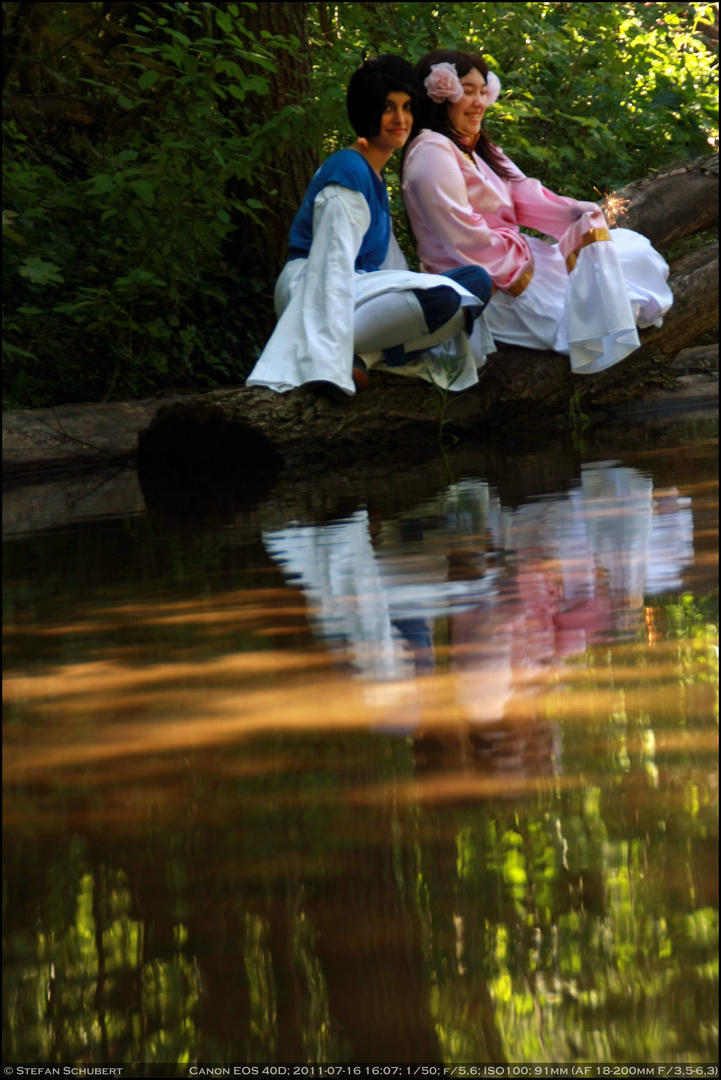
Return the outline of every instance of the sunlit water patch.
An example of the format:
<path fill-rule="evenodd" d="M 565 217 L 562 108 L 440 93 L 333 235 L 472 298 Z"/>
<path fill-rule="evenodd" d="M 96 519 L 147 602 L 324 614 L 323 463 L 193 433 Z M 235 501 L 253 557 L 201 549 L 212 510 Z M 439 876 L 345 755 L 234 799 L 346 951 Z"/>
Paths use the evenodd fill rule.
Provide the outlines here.
<path fill-rule="evenodd" d="M 668 431 L 658 445 L 611 455 L 606 447 L 493 461 L 472 449 L 421 469 L 353 477 L 218 514 L 173 517 L 172 506 L 17 535 L 5 543 L 5 886 L 5 1060 L 32 1062 L 474 1062 L 713 1061 L 717 1059 L 717 502 L 715 441 L 707 430 L 674 440 Z"/>

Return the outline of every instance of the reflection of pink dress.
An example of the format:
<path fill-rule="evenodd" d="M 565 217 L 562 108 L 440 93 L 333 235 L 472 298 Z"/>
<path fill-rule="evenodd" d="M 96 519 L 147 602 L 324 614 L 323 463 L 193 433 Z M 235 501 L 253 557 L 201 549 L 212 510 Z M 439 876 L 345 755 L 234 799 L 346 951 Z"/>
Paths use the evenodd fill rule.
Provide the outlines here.
<path fill-rule="evenodd" d="M 504 161 L 516 179 L 504 181 L 477 155 L 465 156 L 446 136 L 424 129 L 410 145 L 403 166 L 403 195 L 424 271 L 437 273 L 461 265 L 480 265 L 489 272 L 497 289 L 486 311 L 488 326 L 497 340 L 567 353 L 574 371 L 587 374 L 611 366 L 640 346 L 636 326 L 658 325 L 674 300 L 666 282 L 669 267 L 644 236 L 625 229 L 608 230 L 603 214 L 597 205 L 556 195 L 520 171 L 507 157 Z M 560 243 L 554 246 L 520 232 L 520 225 L 554 236 Z"/>

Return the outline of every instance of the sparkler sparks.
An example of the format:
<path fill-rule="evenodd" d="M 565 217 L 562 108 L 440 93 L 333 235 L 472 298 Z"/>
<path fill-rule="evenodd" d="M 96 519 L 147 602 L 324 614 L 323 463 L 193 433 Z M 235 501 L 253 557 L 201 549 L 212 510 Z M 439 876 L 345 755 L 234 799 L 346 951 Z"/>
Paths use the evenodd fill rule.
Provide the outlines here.
<path fill-rule="evenodd" d="M 598 188 L 594 187 L 594 191 L 601 196 L 602 200 L 601 206 L 607 220 L 609 227 L 613 228 L 617 226 L 618 219 L 626 214 L 630 200 L 617 195 L 615 191 L 609 193 L 603 194 Z"/>

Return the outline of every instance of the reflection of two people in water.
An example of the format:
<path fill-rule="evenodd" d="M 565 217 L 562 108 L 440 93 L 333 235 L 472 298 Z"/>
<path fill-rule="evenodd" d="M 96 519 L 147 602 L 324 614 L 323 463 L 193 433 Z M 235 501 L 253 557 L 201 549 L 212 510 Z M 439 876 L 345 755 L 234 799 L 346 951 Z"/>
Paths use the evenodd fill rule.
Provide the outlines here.
<path fill-rule="evenodd" d="M 321 525 L 293 525 L 264 533 L 265 548 L 291 581 L 305 591 L 315 632 L 367 683 L 375 704 L 388 705 L 383 730 L 415 734 L 419 764 L 433 764 L 428 753 L 436 746 L 445 761 L 449 744 L 458 745 L 459 725 L 433 733 L 422 720 L 415 676 L 446 673 L 454 678 L 454 712 L 462 714 L 462 743 L 496 770 L 536 769 L 542 774 L 553 768 L 553 739 L 545 724 L 514 721 L 510 702 L 533 679 L 567 656 L 582 654 L 588 646 L 633 638 L 642 620 L 644 596 L 680 589 L 682 568 L 691 561 L 693 528 L 690 502 L 673 490 L 654 492 L 651 478 L 632 468 L 603 462 L 583 466 L 581 481 L 564 494 L 532 500 L 514 509 L 504 507 L 485 481 L 470 478 L 451 485 L 435 499 L 393 519 L 378 521 L 365 510 Z"/>

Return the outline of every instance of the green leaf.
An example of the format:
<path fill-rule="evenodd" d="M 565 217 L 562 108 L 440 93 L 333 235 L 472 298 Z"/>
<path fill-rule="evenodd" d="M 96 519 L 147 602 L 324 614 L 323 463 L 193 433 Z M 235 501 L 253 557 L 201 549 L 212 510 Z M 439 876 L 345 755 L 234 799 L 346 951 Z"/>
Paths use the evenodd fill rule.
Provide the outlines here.
<path fill-rule="evenodd" d="M 135 103 L 123 95 L 118 95 L 117 101 L 120 106 L 125 109 L 130 109 L 134 108 Z"/>
<path fill-rule="evenodd" d="M 37 256 L 28 256 L 19 268 L 19 275 L 36 284 L 42 285 L 63 283 L 64 279 L 60 272 L 61 268 L 53 263 L 46 262 Z"/>
<path fill-rule="evenodd" d="M 115 176 L 111 176 L 107 174 L 98 174 L 93 178 L 92 185 L 90 189 L 90 194 L 97 195 L 102 195 L 107 193 L 114 189 L 118 184 L 118 180 Z"/>
<path fill-rule="evenodd" d="M 182 66 L 187 76 L 194 78 L 197 76 L 198 70 L 198 64 L 195 58 L 189 54 L 185 54 L 182 59 Z"/>
<path fill-rule="evenodd" d="M 32 359 L 36 359 L 36 357 L 33 353 L 23 349 L 3 339 L 2 344 L 3 351 L 6 351 L 12 354 L 21 356 Z"/>
<path fill-rule="evenodd" d="M 168 27 L 167 33 L 176 40 L 183 44 L 184 46 L 189 47 L 191 46 L 191 42 L 189 38 L 183 33 L 175 29 Z"/>
<path fill-rule="evenodd" d="M 252 53 L 250 59 L 261 67 L 270 72 L 275 74 L 277 70 L 277 65 L 270 59 L 257 53 Z"/>
<path fill-rule="evenodd" d="M 3 222 L 3 229 L 2 231 L 3 239 L 9 239 L 16 243 L 24 245 L 26 242 L 22 235 L 20 234 L 14 229 L 9 226 L 6 226 Z"/>
<path fill-rule="evenodd" d="M 138 86 L 143 92 L 153 86 L 158 81 L 159 75 L 159 71 L 152 69 L 144 71 L 138 80 Z"/>
<path fill-rule="evenodd" d="M 155 190 L 153 186 L 148 180 L 135 180 L 130 182 L 130 188 L 149 206 L 153 206 L 155 199 Z"/>

